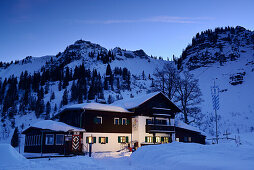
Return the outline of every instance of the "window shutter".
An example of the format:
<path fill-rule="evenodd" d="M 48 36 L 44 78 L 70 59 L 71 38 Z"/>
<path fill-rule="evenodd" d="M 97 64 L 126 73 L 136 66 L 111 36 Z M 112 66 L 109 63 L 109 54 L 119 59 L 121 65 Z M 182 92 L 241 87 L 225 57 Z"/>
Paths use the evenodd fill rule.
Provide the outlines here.
<path fill-rule="evenodd" d="M 161 142 L 164 142 L 164 137 L 161 137 Z"/>
<path fill-rule="evenodd" d="M 101 143 L 101 137 L 99 137 L 99 143 Z"/>
<path fill-rule="evenodd" d="M 151 142 L 156 143 L 156 137 L 153 137 L 153 141 Z"/>
<path fill-rule="evenodd" d="M 96 137 L 93 137 L 93 143 L 96 143 Z"/>
<path fill-rule="evenodd" d="M 108 143 L 108 137 L 106 137 L 106 143 Z"/>
<path fill-rule="evenodd" d="M 129 143 L 129 137 L 127 136 L 125 136 L 126 141 L 124 142 Z"/>
<path fill-rule="evenodd" d="M 119 124 L 122 125 L 122 118 L 119 118 Z"/>
<path fill-rule="evenodd" d="M 147 135 L 145 138 L 145 142 L 147 143 Z"/>
<path fill-rule="evenodd" d="M 126 143 L 128 143 L 129 142 L 128 137 L 127 135 L 126 137 Z"/>
<path fill-rule="evenodd" d="M 118 143 L 121 143 L 121 138 L 122 137 L 118 136 Z"/>
<path fill-rule="evenodd" d="M 89 143 L 89 139 L 90 138 L 86 137 L 86 143 Z"/>
<path fill-rule="evenodd" d="M 97 118 L 95 116 L 94 118 L 94 122 L 96 125 L 97 121 Z"/>
<path fill-rule="evenodd" d="M 127 125 L 131 124 L 130 123 L 130 122 L 127 118 Z"/>

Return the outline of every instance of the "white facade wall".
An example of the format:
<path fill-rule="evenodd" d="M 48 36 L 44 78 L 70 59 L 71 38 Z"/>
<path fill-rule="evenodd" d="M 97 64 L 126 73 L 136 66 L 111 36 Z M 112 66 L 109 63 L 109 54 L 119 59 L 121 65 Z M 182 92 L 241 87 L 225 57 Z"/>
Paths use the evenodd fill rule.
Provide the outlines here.
<path fill-rule="evenodd" d="M 142 146 L 140 145 L 145 143 L 145 138 L 146 136 L 150 136 L 153 137 L 153 134 L 147 133 L 146 132 L 146 119 L 151 119 L 151 117 L 145 116 L 137 116 L 134 118 L 132 118 L 132 136 L 133 142 L 138 142 L 138 146 L 140 147 Z M 170 137 L 170 134 L 166 133 L 156 133 L 156 136 L 165 137 Z M 171 119 L 170 121 L 170 125 L 172 122 L 174 126 L 174 119 Z M 175 137 L 175 136 L 173 133 L 172 138 L 173 142 Z M 167 124 L 169 124 L 169 120 L 168 119 Z M 161 118 L 156 118 L 159 119 Z"/>
<path fill-rule="evenodd" d="M 118 136 L 128 136 L 129 144 L 131 141 L 131 133 L 98 133 L 90 132 L 92 133 L 86 132 L 84 132 L 83 135 L 83 152 L 88 152 L 89 150 L 89 145 L 90 144 L 86 143 L 86 137 L 93 136 L 91 137 L 96 137 L 96 143 L 92 144 L 92 152 L 101 152 L 114 151 L 118 151 L 127 147 L 129 145 L 126 143 L 118 143 Z M 99 137 L 108 137 L 108 143 L 104 144 L 99 143 Z"/>

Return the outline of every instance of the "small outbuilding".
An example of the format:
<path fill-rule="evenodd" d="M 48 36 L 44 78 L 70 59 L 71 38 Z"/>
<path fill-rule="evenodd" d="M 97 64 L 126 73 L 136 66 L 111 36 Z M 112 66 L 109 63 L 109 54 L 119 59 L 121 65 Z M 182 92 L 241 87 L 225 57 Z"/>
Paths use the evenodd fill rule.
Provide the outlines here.
<path fill-rule="evenodd" d="M 42 120 L 32 125 L 28 128 L 23 131 L 22 134 L 25 134 L 25 139 L 24 152 L 37 153 L 54 153 L 69 154 L 71 153 L 78 154 L 82 153 L 82 137 L 83 133 L 80 133 L 86 131 L 83 129 L 71 126 L 64 123 L 50 120 Z"/>
<path fill-rule="evenodd" d="M 175 127 L 176 136 L 175 140 L 179 142 L 192 143 L 196 143 L 205 144 L 205 141 L 206 137 L 205 133 L 200 130 L 197 128 L 189 125 L 180 121 L 177 121 Z"/>

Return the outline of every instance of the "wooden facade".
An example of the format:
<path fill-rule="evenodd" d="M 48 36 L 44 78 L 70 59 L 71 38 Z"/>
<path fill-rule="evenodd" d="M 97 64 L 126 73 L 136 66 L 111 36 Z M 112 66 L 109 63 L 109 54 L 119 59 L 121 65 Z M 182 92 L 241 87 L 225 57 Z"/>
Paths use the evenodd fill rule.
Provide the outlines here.
<path fill-rule="evenodd" d="M 133 115 L 133 114 L 129 112 L 125 113 L 119 112 L 114 112 L 102 111 L 94 110 L 74 109 L 65 109 L 64 111 L 59 114 L 59 121 L 63 122 L 72 126 L 79 127 L 86 130 L 86 132 L 91 132 L 112 133 L 131 133 L 132 131 L 132 123 L 131 119 Z M 96 122 L 96 117 L 101 117 L 102 121 L 102 123 Z M 115 118 L 119 118 L 119 124 L 115 124 L 114 120 Z M 126 122 L 123 126 L 122 120 L 126 118 Z"/>
<path fill-rule="evenodd" d="M 176 133 L 176 140 L 179 142 L 192 143 L 196 143 L 205 144 L 205 142 L 206 136 L 201 134 L 200 132 L 194 131 L 191 130 L 178 127 L 175 127 Z"/>

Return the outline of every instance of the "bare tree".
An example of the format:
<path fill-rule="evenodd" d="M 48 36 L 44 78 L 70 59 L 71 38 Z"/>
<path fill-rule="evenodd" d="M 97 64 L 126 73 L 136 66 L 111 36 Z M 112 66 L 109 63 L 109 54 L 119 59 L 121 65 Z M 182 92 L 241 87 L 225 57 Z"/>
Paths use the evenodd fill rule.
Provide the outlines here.
<path fill-rule="evenodd" d="M 167 95 L 170 100 L 174 98 L 176 91 L 177 86 L 176 85 L 178 81 L 179 77 L 178 71 L 176 69 L 173 64 L 174 63 L 168 63 L 164 65 L 162 69 L 156 68 L 155 73 L 154 71 L 155 83 L 156 90 L 160 90 Z"/>
<path fill-rule="evenodd" d="M 178 79 L 176 91 L 177 93 L 176 97 L 176 101 L 181 103 L 181 107 L 184 117 L 184 122 L 188 124 L 192 123 L 193 122 L 198 121 L 198 117 L 200 117 L 201 111 L 199 107 L 196 106 L 202 102 L 201 95 L 202 95 L 200 89 L 198 85 L 198 80 L 193 77 L 193 75 L 186 71 L 184 71 L 182 76 L 181 79 Z M 193 120 L 189 120 L 189 118 L 191 119 Z"/>

